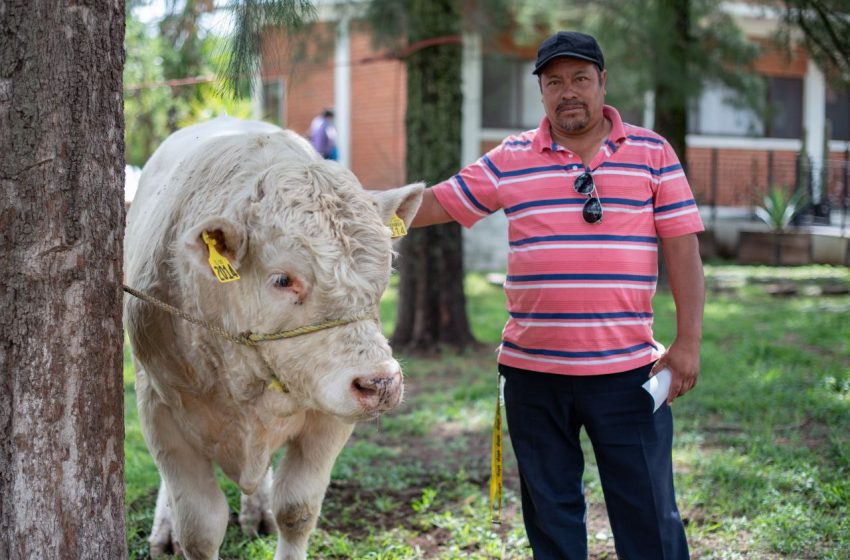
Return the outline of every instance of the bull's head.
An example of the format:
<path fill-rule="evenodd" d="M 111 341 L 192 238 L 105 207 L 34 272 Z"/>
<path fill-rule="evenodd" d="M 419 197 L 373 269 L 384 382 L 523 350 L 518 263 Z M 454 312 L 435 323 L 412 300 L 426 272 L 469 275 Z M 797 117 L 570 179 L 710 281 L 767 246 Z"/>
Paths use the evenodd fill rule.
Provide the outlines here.
<path fill-rule="evenodd" d="M 397 214 L 408 226 L 422 201 L 422 183 L 385 191 L 364 191 L 352 173 L 334 162 L 313 162 L 276 164 L 257 177 L 233 206 L 216 215 L 202 219 L 182 235 L 183 255 L 187 256 L 189 285 L 184 286 L 184 294 L 196 294 L 195 306 L 207 317 L 236 332 L 271 333 L 330 320 L 366 316 L 371 317 L 302 337 L 259 344 L 256 349 L 229 348 L 224 365 L 239 369 L 234 378 L 268 381 L 273 375 L 282 381 L 291 393 L 280 396 L 350 420 L 370 417 L 395 407 L 402 399 L 402 374 L 377 321 L 379 301 L 390 279 L 393 250 L 388 223 Z M 203 231 L 214 241 L 216 248 L 242 276 L 237 282 L 221 283 L 210 268 L 208 243 L 203 241 Z"/>

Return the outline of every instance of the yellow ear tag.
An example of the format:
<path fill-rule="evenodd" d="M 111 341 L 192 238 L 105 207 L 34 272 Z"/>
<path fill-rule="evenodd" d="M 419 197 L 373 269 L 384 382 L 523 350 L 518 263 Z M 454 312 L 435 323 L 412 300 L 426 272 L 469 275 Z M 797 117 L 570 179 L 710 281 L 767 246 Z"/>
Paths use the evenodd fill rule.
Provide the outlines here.
<path fill-rule="evenodd" d="M 394 214 L 390 221 L 388 225 L 391 231 L 391 238 L 394 239 L 399 238 L 404 236 L 408 234 L 404 221 L 396 214 Z"/>
<path fill-rule="evenodd" d="M 209 263 L 214 274 L 220 283 L 227 283 L 241 279 L 239 274 L 227 259 L 216 250 L 216 241 L 208 235 L 205 230 L 202 234 L 203 239 L 209 250 Z"/>

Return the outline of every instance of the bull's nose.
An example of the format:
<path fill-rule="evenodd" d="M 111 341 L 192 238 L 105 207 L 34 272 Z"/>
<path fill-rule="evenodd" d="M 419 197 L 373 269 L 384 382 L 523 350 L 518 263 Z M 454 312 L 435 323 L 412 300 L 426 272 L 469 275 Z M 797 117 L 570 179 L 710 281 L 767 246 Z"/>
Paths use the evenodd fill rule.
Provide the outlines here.
<path fill-rule="evenodd" d="M 402 376 L 399 368 L 357 377 L 352 381 L 351 390 L 364 408 L 370 411 L 382 411 L 396 406 L 400 400 L 402 388 Z"/>

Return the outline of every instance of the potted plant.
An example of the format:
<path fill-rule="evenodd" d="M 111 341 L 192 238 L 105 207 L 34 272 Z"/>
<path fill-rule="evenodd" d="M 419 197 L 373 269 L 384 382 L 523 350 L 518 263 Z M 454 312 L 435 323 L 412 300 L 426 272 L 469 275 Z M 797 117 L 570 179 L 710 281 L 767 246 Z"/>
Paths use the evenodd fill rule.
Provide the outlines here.
<path fill-rule="evenodd" d="M 789 195 L 781 187 L 773 187 L 763 199 L 763 204 L 755 208 L 755 215 L 770 227 L 770 231 L 740 231 L 738 261 L 745 264 L 757 264 L 788 265 L 807 264 L 811 262 L 812 245 L 810 235 L 791 226 L 795 216 L 806 206 L 806 192 L 799 189 Z"/>

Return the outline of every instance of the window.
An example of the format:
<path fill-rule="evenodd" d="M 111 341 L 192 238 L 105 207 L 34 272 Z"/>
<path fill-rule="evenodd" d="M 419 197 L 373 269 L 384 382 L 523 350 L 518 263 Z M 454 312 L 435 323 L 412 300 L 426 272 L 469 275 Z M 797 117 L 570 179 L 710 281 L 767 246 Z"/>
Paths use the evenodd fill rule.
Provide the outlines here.
<path fill-rule="evenodd" d="M 537 78 L 532 73 L 534 66 L 532 61 L 513 59 L 498 55 L 484 56 L 483 65 L 482 94 L 482 127 L 489 128 L 531 129 L 537 127 L 544 113 Z"/>
<path fill-rule="evenodd" d="M 700 98 L 690 113 L 689 126 L 689 133 L 709 135 L 745 136 L 798 139 L 802 137 L 803 105 L 802 101 L 803 85 L 802 78 L 765 78 L 768 105 L 766 116 L 762 117 L 746 105 L 742 94 L 720 84 L 708 84 L 704 89 Z"/>
<path fill-rule="evenodd" d="M 766 136 L 774 138 L 791 138 L 798 139 L 802 137 L 802 123 L 803 105 L 802 101 L 803 85 L 802 79 L 796 78 L 768 78 L 768 91 L 769 113 L 766 122 Z"/>
<path fill-rule="evenodd" d="M 826 117 L 831 126 L 831 139 L 838 140 L 850 140 L 850 89 L 839 93 L 828 89 L 826 99 Z"/>
<path fill-rule="evenodd" d="M 283 80 L 273 80 L 271 81 L 264 81 L 262 87 L 262 114 L 261 119 L 282 126 L 284 123 Z"/>
<path fill-rule="evenodd" d="M 756 112 L 746 107 L 741 94 L 721 84 L 714 83 L 706 85 L 703 90 L 700 98 L 691 112 L 689 120 L 689 133 L 709 135 L 750 136 L 763 136 L 764 126 Z"/>

